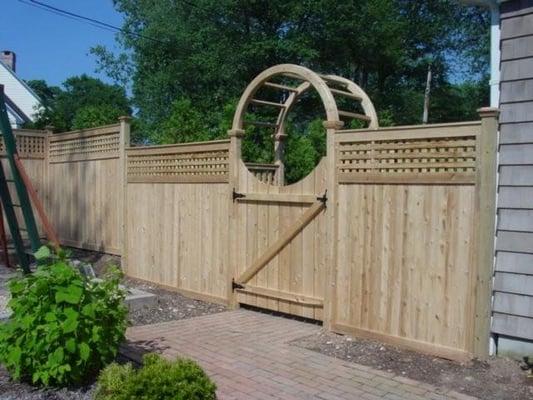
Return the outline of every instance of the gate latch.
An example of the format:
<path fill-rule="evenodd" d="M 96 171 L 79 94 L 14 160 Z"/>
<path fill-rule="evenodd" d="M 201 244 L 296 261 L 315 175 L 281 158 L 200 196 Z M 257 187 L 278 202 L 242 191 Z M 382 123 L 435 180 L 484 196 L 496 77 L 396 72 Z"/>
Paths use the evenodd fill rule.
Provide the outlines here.
<path fill-rule="evenodd" d="M 233 278 L 232 280 L 232 290 L 235 291 L 235 289 L 244 289 L 246 288 L 242 285 L 238 283 L 237 284 Z"/>
<path fill-rule="evenodd" d="M 326 189 L 323 195 L 324 196 L 321 196 L 317 197 L 317 200 L 322 202 L 322 203 L 326 204 L 328 199 L 327 196 L 327 189 Z"/>
<path fill-rule="evenodd" d="M 232 197 L 234 203 L 236 199 L 247 197 L 246 196 L 246 195 L 242 193 L 237 192 L 236 193 L 235 188 L 233 188 Z"/>

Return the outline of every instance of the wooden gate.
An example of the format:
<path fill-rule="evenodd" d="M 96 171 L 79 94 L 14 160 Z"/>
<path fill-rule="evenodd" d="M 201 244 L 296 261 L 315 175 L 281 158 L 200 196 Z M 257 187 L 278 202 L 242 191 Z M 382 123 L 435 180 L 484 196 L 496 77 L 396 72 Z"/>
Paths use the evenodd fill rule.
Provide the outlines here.
<path fill-rule="evenodd" d="M 246 304 L 322 321 L 323 311 L 326 256 L 326 221 L 324 216 L 327 203 L 325 195 L 326 187 L 326 162 L 324 158 L 315 169 L 304 179 L 294 184 L 286 186 L 276 186 L 263 183 L 251 174 L 241 160 L 238 166 L 238 182 L 234 195 L 236 219 L 236 268 L 233 286 L 239 303 Z"/>

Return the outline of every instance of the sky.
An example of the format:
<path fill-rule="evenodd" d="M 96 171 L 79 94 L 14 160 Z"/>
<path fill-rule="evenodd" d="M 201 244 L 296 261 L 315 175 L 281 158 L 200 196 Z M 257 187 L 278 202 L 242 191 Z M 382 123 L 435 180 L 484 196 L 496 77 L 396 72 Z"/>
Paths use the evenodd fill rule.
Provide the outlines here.
<path fill-rule="evenodd" d="M 95 72 L 96 66 L 96 58 L 88 52 L 90 48 L 100 44 L 112 49 L 116 49 L 114 37 L 115 33 L 77 21 L 44 11 L 26 4 L 18 0 L 0 0 L 1 5 L 0 20 L 0 50 L 10 50 L 16 53 L 17 60 L 16 71 L 18 76 L 24 80 L 43 79 L 50 85 L 59 85 L 69 77 L 83 73 L 100 78 L 107 82 L 111 82 L 104 74 Z M 112 0 L 40 0 L 41 2 L 114 25 L 122 26 L 122 17 L 113 7 Z"/>

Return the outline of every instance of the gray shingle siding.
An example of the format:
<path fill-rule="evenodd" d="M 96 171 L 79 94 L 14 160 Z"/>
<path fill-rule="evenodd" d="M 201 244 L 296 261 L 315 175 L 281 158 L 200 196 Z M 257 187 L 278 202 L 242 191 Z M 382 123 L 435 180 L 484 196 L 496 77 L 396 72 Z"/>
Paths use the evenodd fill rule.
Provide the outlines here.
<path fill-rule="evenodd" d="M 498 215 L 496 246 L 496 259 L 494 283 L 493 316 L 492 331 L 497 334 L 529 340 L 533 340 L 533 0 L 514 0 L 501 4 L 501 34 L 500 135 Z"/>

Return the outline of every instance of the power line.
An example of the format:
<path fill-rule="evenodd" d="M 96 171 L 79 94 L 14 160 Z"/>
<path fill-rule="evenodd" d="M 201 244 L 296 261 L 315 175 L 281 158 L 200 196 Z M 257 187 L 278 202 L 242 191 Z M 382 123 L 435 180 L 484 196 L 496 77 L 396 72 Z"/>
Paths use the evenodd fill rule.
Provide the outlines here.
<path fill-rule="evenodd" d="M 87 22 L 88 24 L 98 28 L 113 32 L 116 32 L 116 30 L 113 30 L 94 23 L 90 23 L 86 21 L 80 21 L 80 19 L 72 17 L 68 15 L 62 14 L 62 13 L 51 10 L 46 9 L 37 5 L 24 0 L 17 0 L 20 2 L 26 5 L 34 7 L 38 9 L 46 11 L 75 21 L 82 22 Z"/>
<path fill-rule="evenodd" d="M 131 36 L 137 37 L 163 44 L 167 44 L 165 42 L 145 35 L 127 31 L 120 27 L 101 21 L 62 9 L 50 5 L 36 0 L 17 0 L 21 3 L 67 18 L 86 23 L 95 27 L 114 32 L 119 32 Z"/>

